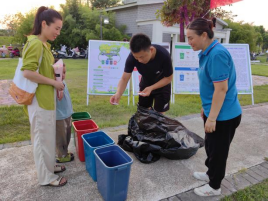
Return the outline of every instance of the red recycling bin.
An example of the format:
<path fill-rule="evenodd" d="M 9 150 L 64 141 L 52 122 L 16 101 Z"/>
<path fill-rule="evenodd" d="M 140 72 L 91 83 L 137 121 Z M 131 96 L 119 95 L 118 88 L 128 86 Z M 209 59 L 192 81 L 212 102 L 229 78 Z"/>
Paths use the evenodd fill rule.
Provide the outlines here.
<path fill-rule="evenodd" d="M 85 134 L 94 132 L 98 131 L 99 128 L 97 124 L 92 120 L 83 120 L 81 121 L 76 121 L 72 122 L 74 130 L 74 135 L 76 144 L 76 148 L 77 154 L 79 158 L 80 161 L 83 162 L 85 161 L 84 148 L 83 144 L 82 135 Z"/>

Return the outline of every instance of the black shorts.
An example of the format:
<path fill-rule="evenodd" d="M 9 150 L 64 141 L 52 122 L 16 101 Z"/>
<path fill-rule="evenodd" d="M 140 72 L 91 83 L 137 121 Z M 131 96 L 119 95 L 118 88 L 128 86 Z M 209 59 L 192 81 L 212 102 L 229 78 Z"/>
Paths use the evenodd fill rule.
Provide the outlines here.
<path fill-rule="evenodd" d="M 139 96 L 139 102 L 138 104 L 143 107 L 148 108 L 152 107 L 153 108 L 158 112 L 165 112 L 169 110 L 170 106 L 170 98 L 171 94 L 170 91 L 166 91 L 168 92 L 163 92 L 151 93 L 151 95 L 147 97 L 145 97 Z"/>

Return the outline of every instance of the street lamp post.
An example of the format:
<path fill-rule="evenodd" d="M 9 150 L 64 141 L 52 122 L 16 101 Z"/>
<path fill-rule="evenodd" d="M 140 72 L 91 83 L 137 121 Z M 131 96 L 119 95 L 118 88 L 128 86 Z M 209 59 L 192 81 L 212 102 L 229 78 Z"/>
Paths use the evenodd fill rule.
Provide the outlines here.
<path fill-rule="evenodd" d="M 104 24 L 109 24 L 109 18 L 107 16 L 101 15 L 100 16 L 100 37 L 102 41 L 102 22 L 103 20 Z"/>

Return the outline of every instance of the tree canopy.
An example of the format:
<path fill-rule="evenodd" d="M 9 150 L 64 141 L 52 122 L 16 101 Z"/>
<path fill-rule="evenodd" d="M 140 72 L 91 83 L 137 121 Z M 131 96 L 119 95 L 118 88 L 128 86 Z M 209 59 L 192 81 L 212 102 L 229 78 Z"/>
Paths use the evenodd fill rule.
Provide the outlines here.
<path fill-rule="evenodd" d="M 180 41 L 184 43 L 184 29 L 185 25 L 187 25 L 195 18 L 204 16 L 205 17 L 209 16 L 210 0 L 167 0 L 166 2 L 165 0 L 163 7 L 159 10 L 156 12 L 158 18 L 161 18 L 161 22 L 166 26 L 171 26 L 175 24 L 179 24 L 180 26 Z"/>
<path fill-rule="evenodd" d="M 268 35 L 268 34 L 263 27 L 264 26 L 253 26 L 252 24 L 248 23 L 244 23 L 243 21 L 237 22 L 233 22 L 227 19 L 225 20 L 228 24 L 228 28 L 232 29 L 230 37 L 230 43 L 244 43 L 249 44 L 250 48 L 250 51 L 254 52 L 258 52 L 262 49 L 266 49 L 268 45 L 266 41 L 265 40 L 266 35 Z"/>
<path fill-rule="evenodd" d="M 129 37 L 124 34 L 126 27 L 125 25 L 119 27 L 115 27 L 115 13 L 108 13 L 88 7 L 87 3 L 83 3 L 79 0 L 66 0 L 66 4 L 61 4 L 61 10 L 60 12 L 63 18 L 63 25 L 60 36 L 51 44 L 54 46 L 59 47 L 60 44 L 64 44 L 70 47 L 87 47 L 88 40 L 95 39 L 100 39 L 100 14 L 109 17 L 109 24 L 102 23 L 103 35 L 103 40 L 108 40 L 119 41 Z M 5 23 L 9 30 L 11 30 L 12 34 L 17 42 L 25 43 L 27 39 L 26 36 L 30 34 L 34 23 L 34 19 L 37 8 L 32 10 L 24 15 L 20 13 L 13 15 L 6 16 Z"/>
<path fill-rule="evenodd" d="M 156 16 L 161 19 L 162 24 L 165 26 L 172 26 L 179 23 L 180 29 L 180 41 L 183 42 L 185 41 L 185 37 L 184 28 L 194 19 L 198 17 L 210 18 L 215 17 L 221 18 L 226 20 L 232 30 L 230 38 L 230 43 L 249 43 L 251 51 L 258 51 L 261 47 L 263 50 L 268 48 L 268 34 L 262 26 L 255 26 L 251 24 L 240 22 L 233 22 L 235 15 L 231 12 L 226 11 L 221 8 L 216 8 L 210 11 L 210 0 L 166 0 L 162 8 L 156 12 Z"/>
<path fill-rule="evenodd" d="M 107 8 L 118 5 L 121 0 L 90 0 L 92 7 L 93 8 L 102 9 Z"/>

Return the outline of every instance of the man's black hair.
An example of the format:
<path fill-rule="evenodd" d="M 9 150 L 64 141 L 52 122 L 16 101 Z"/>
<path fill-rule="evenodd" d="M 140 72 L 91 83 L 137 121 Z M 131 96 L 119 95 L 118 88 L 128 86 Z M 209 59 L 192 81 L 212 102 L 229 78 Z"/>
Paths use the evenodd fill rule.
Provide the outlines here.
<path fill-rule="evenodd" d="M 143 51 L 147 51 L 150 47 L 151 46 L 151 42 L 150 38 L 147 35 L 140 33 L 135 35 L 131 38 L 130 43 L 130 48 L 133 53 L 137 53 L 143 50 Z"/>

